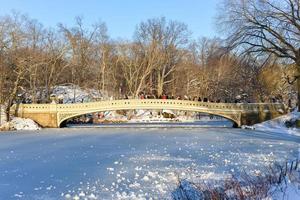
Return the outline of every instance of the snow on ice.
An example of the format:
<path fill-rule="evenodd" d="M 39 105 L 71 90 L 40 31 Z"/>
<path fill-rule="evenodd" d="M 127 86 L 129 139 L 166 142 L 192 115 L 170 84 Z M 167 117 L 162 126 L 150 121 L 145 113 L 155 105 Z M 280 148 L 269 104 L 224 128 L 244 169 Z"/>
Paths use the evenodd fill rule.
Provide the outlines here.
<path fill-rule="evenodd" d="M 212 128 L 164 129 L 159 128 L 139 129 L 126 129 L 122 128 L 110 129 L 83 128 L 79 129 L 71 128 L 67 129 L 44 129 L 42 134 L 37 135 L 28 131 L 21 134 L 1 134 L 0 169 L 3 173 L 0 182 L 0 199 L 8 199 L 12 196 L 17 196 L 21 199 L 39 199 L 42 195 L 43 199 L 143 199 L 171 199 L 171 193 L 177 189 L 178 177 L 184 180 L 196 182 L 215 181 L 222 180 L 232 173 L 237 173 L 244 170 L 255 173 L 276 160 L 282 161 L 298 155 L 299 144 L 292 140 L 291 136 L 272 137 L 268 134 L 253 130 Z M 5 185 L 15 185 L 15 187 L 9 187 Z"/>

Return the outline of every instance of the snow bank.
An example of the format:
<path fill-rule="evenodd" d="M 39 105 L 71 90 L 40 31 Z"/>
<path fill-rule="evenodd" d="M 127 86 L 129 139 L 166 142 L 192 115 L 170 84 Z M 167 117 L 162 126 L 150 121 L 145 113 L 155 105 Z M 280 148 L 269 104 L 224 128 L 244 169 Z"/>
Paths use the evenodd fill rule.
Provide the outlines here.
<path fill-rule="evenodd" d="M 291 127 L 287 127 L 287 125 L 295 122 L 297 120 L 295 119 L 300 119 L 300 112 L 298 112 L 294 111 L 286 115 L 276 118 L 272 120 L 266 121 L 262 123 L 256 124 L 252 126 L 242 126 L 242 128 L 249 129 L 255 129 L 255 130 L 271 132 L 278 133 L 284 133 L 288 134 L 299 135 L 300 137 L 300 130 L 299 128 Z"/>
<path fill-rule="evenodd" d="M 156 110 L 136 110 L 134 116 L 130 117 L 129 122 L 134 122 L 132 123 L 141 122 L 194 122 L 196 121 L 196 117 L 193 115 L 185 115 L 181 112 L 175 112 L 172 110 L 163 109 L 159 115 L 158 112 L 160 111 Z M 201 117 L 201 121 L 206 121 L 206 119 L 202 120 L 202 118 Z M 208 118 L 207 121 L 210 121 Z M 168 116 L 169 114 L 169 117 L 165 117 Z"/>
<path fill-rule="evenodd" d="M 300 173 L 299 169 L 294 169 L 297 168 L 298 164 L 295 165 L 291 164 L 286 164 L 286 169 L 283 165 L 279 167 L 280 173 L 275 172 L 273 167 L 271 172 L 263 176 L 261 173 L 260 177 L 254 178 L 246 176 L 246 179 L 238 180 L 232 179 L 233 177 L 227 179 L 227 182 L 224 178 L 224 181 L 211 183 L 209 182 L 199 183 L 199 184 L 191 182 L 184 180 L 179 181 L 176 189 L 172 191 L 172 199 L 175 200 L 192 199 L 190 200 L 207 199 L 213 199 L 212 196 L 213 195 L 219 199 L 240 199 L 241 191 L 243 194 L 245 199 L 280 200 L 293 200 L 300 199 Z"/>
<path fill-rule="evenodd" d="M 106 111 L 108 112 L 104 112 L 104 118 L 102 119 L 107 120 L 113 122 L 125 122 L 127 121 L 127 117 L 123 115 L 119 114 L 115 111 Z"/>
<path fill-rule="evenodd" d="M 56 86 L 52 92 L 54 94 L 59 98 L 63 99 L 63 103 L 71 103 L 88 102 L 93 100 L 94 99 L 103 99 L 104 97 L 104 95 L 98 91 L 93 89 L 82 89 L 78 86 Z"/>
<path fill-rule="evenodd" d="M 6 123 L 1 126 L 1 129 L 6 130 L 39 130 L 41 129 L 39 125 L 32 120 L 31 119 L 27 119 L 15 117 L 11 121 Z"/>

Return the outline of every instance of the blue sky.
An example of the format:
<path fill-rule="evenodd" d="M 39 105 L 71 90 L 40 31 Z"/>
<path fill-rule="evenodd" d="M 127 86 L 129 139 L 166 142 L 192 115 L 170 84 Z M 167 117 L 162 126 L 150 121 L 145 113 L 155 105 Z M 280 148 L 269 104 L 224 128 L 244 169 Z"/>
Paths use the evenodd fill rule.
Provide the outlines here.
<path fill-rule="evenodd" d="M 132 36 L 137 24 L 149 18 L 165 16 L 168 19 L 177 20 L 186 23 L 193 34 L 193 38 L 197 38 L 202 36 L 213 37 L 217 34 L 214 27 L 214 20 L 217 4 L 221 0 L 0 0 L 0 15 L 9 14 L 13 10 L 26 14 L 42 23 L 45 27 L 55 27 L 59 22 L 71 26 L 74 22 L 75 16 L 82 16 L 86 24 L 90 25 L 100 20 L 106 23 L 108 28 L 109 33 L 112 38 L 125 38 L 130 39 Z"/>

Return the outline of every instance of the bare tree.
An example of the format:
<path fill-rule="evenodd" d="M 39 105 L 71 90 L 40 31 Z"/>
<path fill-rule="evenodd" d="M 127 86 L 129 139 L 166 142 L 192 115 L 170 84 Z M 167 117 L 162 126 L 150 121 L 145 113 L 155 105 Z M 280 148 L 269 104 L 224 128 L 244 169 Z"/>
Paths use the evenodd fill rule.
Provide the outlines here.
<path fill-rule="evenodd" d="M 168 21 L 164 18 L 154 18 L 141 23 L 138 27 L 136 31 L 135 35 L 137 42 L 143 46 L 155 46 L 155 51 L 159 51 L 158 57 L 155 58 L 159 61 L 159 65 L 155 66 L 156 80 L 156 90 L 158 96 L 162 95 L 165 86 L 170 83 L 174 81 L 172 74 L 175 70 L 176 66 L 178 66 L 183 55 L 184 51 L 183 52 L 184 46 L 188 44 L 189 34 L 190 34 L 185 24 L 175 21 Z"/>
<path fill-rule="evenodd" d="M 97 69 L 98 72 L 97 79 L 98 90 L 106 91 L 106 87 L 105 87 L 108 83 L 107 77 L 108 75 L 108 71 L 111 64 L 112 55 L 113 51 L 113 46 L 110 42 L 109 40 L 109 36 L 107 34 L 107 28 L 105 24 L 105 23 L 100 22 L 94 25 L 94 29 L 96 30 L 93 43 L 95 50 L 95 65 L 99 66 L 99 69 Z"/>
<path fill-rule="evenodd" d="M 70 66 L 70 62 L 66 59 L 68 50 L 68 44 L 62 40 L 60 38 L 58 33 L 53 30 L 48 30 L 46 36 L 46 42 L 45 47 L 47 55 L 45 62 L 45 63 L 42 67 L 43 74 L 41 72 L 39 77 L 43 82 L 44 83 L 40 85 L 45 91 L 45 97 L 44 101 L 48 101 L 50 97 L 51 92 L 54 86 L 58 85 L 62 83 L 66 83 L 70 82 L 71 79 L 68 70 Z"/>
<path fill-rule="evenodd" d="M 298 107 L 300 110 L 300 36 L 300 0 L 283 0 L 279 1 L 271 0 L 246 0 L 225 0 L 218 21 L 219 28 L 223 26 L 223 30 L 227 33 L 228 37 L 229 46 L 233 48 L 237 48 L 241 51 L 249 53 L 259 54 L 263 53 L 272 54 L 286 62 L 294 63 L 298 69 L 291 80 L 289 79 L 290 84 L 297 81 L 298 93 Z"/>
<path fill-rule="evenodd" d="M 146 47 L 136 43 L 124 43 L 119 45 L 118 46 L 118 57 L 119 55 L 118 62 L 120 64 L 125 81 L 128 88 L 129 94 L 135 97 L 137 97 L 141 91 L 145 89 L 146 87 L 145 83 L 146 79 L 157 65 L 157 58 L 159 55 L 157 50 L 156 52 L 156 45 L 154 44 Z"/>
<path fill-rule="evenodd" d="M 249 29 L 232 26 L 232 30 L 240 31 L 227 38 L 231 45 L 240 51 L 244 49 L 248 53 L 241 57 L 225 48 L 222 40 L 215 38 L 203 38 L 196 42 L 191 43 L 186 25 L 176 21 L 168 21 L 164 18 L 150 19 L 138 25 L 133 40 L 125 41 L 114 41 L 109 38 L 105 24 L 100 22 L 92 26 L 84 25 L 82 18 L 76 18 L 75 26 L 69 27 L 60 24 L 57 29 L 46 29 L 39 22 L 18 14 L 13 14 L 9 16 L 0 17 L 0 103 L 4 103 L 9 106 L 16 102 L 18 95 L 25 93 L 34 102 L 48 102 L 53 88 L 57 85 L 71 83 L 87 88 L 97 89 L 110 95 L 115 96 L 127 94 L 136 97 L 142 92 L 161 94 L 166 93 L 174 95 L 182 95 L 207 97 L 212 100 L 223 99 L 233 100 L 237 94 L 246 93 L 253 99 L 265 100 L 266 95 L 274 95 L 288 91 L 286 84 L 281 84 L 282 80 L 293 82 L 290 78 L 283 79 L 272 74 L 272 85 L 266 85 L 270 83 L 269 73 L 271 69 L 281 69 L 279 63 L 269 70 L 263 70 L 263 66 L 272 66 L 268 61 L 265 65 L 257 54 L 264 51 L 258 45 L 260 39 L 250 37 L 250 26 L 243 22 Z M 285 76 L 297 75 L 291 70 L 277 72 L 277 76 Z M 276 51 L 284 50 L 293 56 L 287 45 Z M 291 66 L 293 59 L 285 57 L 284 62 Z M 282 59 L 275 53 L 269 52 L 276 61 Z M 285 43 L 273 39 L 277 45 L 284 45 Z M 263 29 L 261 34 L 271 37 Z M 257 42 L 256 46 L 251 46 L 248 42 Z M 230 0 L 231 6 L 239 1 Z M 257 29 L 252 33 L 259 34 Z M 265 42 L 260 45 L 271 45 Z M 248 5 L 247 1 L 240 5 Z M 263 54 L 267 59 L 271 56 Z M 249 54 L 249 52 L 255 53 L 255 56 Z M 293 42 L 297 40 L 287 39 Z M 240 20 L 241 16 L 235 20 Z"/>
<path fill-rule="evenodd" d="M 72 83 L 77 85 L 86 86 L 89 82 L 85 80 L 87 80 L 94 77 L 93 69 L 91 70 L 92 59 L 91 55 L 93 55 L 93 42 L 95 39 L 99 26 L 93 27 L 91 31 L 84 26 L 82 17 L 76 17 L 76 23 L 74 27 L 69 28 L 59 23 L 59 28 L 64 34 L 66 39 L 69 44 L 69 52 L 68 52 L 71 56 L 70 61 L 71 65 L 71 69 Z"/>
<path fill-rule="evenodd" d="M 26 51 L 24 51 L 24 54 L 26 54 L 27 62 L 26 66 L 28 66 L 26 70 L 27 78 L 25 79 L 30 88 L 29 92 L 33 103 L 36 103 L 37 99 L 38 86 L 40 85 L 39 81 L 39 74 L 42 73 L 42 67 L 45 63 L 45 54 L 46 56 L 45 47 L 45 31 L 40 23 L 39 23 L 35 20 L 28 19 L 27 18 L 25 27 L 26 29 L 25 37 L 26 43 Z"/>
<path fill-rule="evenodd" d="M 2 40 L 1 45 L 2 56 L 4 55 L 6 56 L 1 58 L 5 74 L 2 74 L 5 80 L 3 84 L 5 89 L 4 94 L 4 101 L 6 104 L 6 120 L 9 121 L 10 109 L 11 106 L 16 99 L 17 95 L 22 83 L 25 78 L 25 74 L 28 67 L 27 64 L 27 59 L 24 55 L 22 51 L 26 45 L 26 36 L 23 31 L 24 25 L 27 21 L 27 17 L 14 12 L 12 16 L 5 16 L 0 19 L 2 28 L 1 35 Z"/>

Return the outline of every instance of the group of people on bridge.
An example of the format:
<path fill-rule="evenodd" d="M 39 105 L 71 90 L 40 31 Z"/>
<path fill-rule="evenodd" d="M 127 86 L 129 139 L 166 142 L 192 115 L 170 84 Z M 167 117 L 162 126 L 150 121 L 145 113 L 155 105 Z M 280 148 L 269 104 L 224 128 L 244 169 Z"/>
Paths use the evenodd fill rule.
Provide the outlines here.
<path fill-rule="evenodd" d="M 169 95 L 163 94 L 159 96 L 155 95 L 148 95 L 140 92 L 139 99 L 168 99 L 181 100 L 185 100 L 203 102 L 220 103 L 250 103 L 250 102 L 245 100 L 245 98 L 237 98 L 233 101 L 227 100 L 226 98 L 223 102 L 221 99 L 213 100 L 215 99 L 210 99 L 206 97 L 202 98 L 199 95 L 198 97 L 196 96 L 193 97 L 185 95 L 183 96 L 178 95 L 180 96 Z M 129 99 L 129 98 L 126 94 L 124 98 L 125 99 Z"/>

